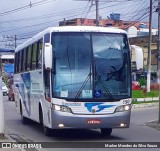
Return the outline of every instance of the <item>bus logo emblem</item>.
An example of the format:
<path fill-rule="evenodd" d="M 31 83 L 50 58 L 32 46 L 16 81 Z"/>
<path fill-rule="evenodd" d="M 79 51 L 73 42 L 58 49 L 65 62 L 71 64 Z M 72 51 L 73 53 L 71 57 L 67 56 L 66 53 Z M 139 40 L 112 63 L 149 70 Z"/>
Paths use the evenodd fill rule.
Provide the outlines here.
<path fill-rule="evenodd" d="M 95 113 L 105 110 L 103 109 L 111 108 L 117 105 L 109 105 L 102 103 L 85 103 L 84 106 L 86 107 L 89 112 Z"/>
<path fill-rule="evenodd" d="M 94 109 L 92 109 L 92 113 L 95 113 L 97 111 Z"/>

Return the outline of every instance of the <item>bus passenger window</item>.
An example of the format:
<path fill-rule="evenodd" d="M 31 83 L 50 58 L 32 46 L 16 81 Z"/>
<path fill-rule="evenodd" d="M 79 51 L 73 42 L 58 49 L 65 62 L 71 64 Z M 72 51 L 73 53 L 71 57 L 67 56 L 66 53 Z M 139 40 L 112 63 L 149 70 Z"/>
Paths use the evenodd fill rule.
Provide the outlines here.
<path fill-rule="evenodd" d="M 23 62 L 24 58 L 23 57 L 24 51 L 22 50 L 20 54 L 20 61 L 21 59 L 20 64 L 20 71 L 23 72 Z"/>
<path fill-rule="evenodd" d="M 50 94 L 50 71 L 46 70 L 44 70 L 44 78 L 45 92 L 45 96 L 46 98 L 50 98 L 51 97 Z"/>
<path fill-rule="evenodd" d="M 19 73 L 20 63 L 19 65 L 20 57 L 20 52 L 18 52 L 17 55 L 17 73 Z"/>
<path fill-rule="evenodd" d="M 36 63 L 36 67 L 37 69 L 41 69 L 42 67 L 42 47 L 43 39 L 42 39 L 38 41 L 37 55 Z"/>
<path fill-rule="evenodd" d="M 26 59 L 27 61 L 26 50 L 28 49 L 24 48 L 26 49 L 23 49 L 23 71 L 26 71 L 26 68 L 27 63 Z"/>
<path fill-rule="evenodd" d="M 31 47 L 30 45 L 27 49 L 28 53 L 27 60 L 27 71 L 31 70 L 30 69 L 31 61 Z"/>
<path fill-rule="evenodd" d="M 36 59 L 37 47 L 37 43 L 35 43 L 32 47 L 32 70 L 35 70 L 36 68 Z"/>
<path fill-rule="evenodd" d="M 44 35 L 44 43 L 49 43 L 50 41 L 50 33 L 48 33 Z"/>
<path fill-rule="evenodd" d="M 15 53 L 15 57 L 14 62 L 15 66 L 14 64 L 14 73 L 17 73 L 18 60 L 18 53 Z"/>

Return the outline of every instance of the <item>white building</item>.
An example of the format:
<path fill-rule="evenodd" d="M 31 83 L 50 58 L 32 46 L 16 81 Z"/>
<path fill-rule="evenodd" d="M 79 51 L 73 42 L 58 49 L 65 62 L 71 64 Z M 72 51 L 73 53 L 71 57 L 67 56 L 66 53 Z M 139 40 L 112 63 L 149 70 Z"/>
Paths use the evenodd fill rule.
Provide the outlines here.
<path fill-rule="evenodd" d="M 146 36 L 149 35 L 149 28 L 148 30 L 147 25 L 146 27 L 144 23 L 141 23 L 139 27 L 137 29 L 137 27 L 133 25 L 134 26 L 130 26 L 124 30 L 128 33 L 128 36 L 129 38 L 134 37 Z M 152 31 L 152 35 L 158 35 L 158 29 L 152 29 L 151 33 Z"/>

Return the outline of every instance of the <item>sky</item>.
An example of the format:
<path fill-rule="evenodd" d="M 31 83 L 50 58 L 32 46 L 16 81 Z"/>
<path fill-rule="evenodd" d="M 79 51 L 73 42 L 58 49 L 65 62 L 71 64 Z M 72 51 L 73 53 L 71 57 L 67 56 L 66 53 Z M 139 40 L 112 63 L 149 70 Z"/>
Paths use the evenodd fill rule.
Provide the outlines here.
<path fill-rule="evenodd" d="M 21 44 L 23 41 L 48 27 L 53 26 L 58 26 L 59 21 L 62 21 L 65 17 L 65 19 L 82 18 L 95 18 L 96 15 L 95 10 L 95 3 L 87 0 L 0 0 L 0 47 L 12 47 L 13 40 L 16 34 L 17 40 L 17 45 Z M 145 21 L 149 21 L 149 0 L 99 0 L 99 15 L 104 19 L 108 18 L 111 13 L 120 13 L 122 20 L 134 21 L 138 21 L 142 22 Z M 157 29 L 158 18 L 158 14 L 154 12 L 153 14 L 152 26 Z M 158 5 L 156 0 L 153 0 L 153 12 Z M 12 43 L 8 41 L 12 41 Z"/>

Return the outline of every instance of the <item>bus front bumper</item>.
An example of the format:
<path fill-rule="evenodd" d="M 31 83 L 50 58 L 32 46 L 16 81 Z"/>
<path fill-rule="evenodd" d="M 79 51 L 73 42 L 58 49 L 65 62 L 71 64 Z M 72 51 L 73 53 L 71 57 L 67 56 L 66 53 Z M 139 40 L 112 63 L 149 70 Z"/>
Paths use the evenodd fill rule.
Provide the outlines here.
<path fill-rule="evenodd" d="M 64 112 L 56 111 L 52 110 L 52 116 L 51 114 L 52 122 L 52 127 L 50 127 L 54 129 L 65 128 L 85 128 L 89 129 L 106 128 L 128 128 L 130 124 L 130 117 L 131 111 L 129 110 L 130 111 L 121 112 L 117 112 L 113 114 L 97 115 L 92 114 L 92 115 L 74 114 L 66 112 Z"/>

